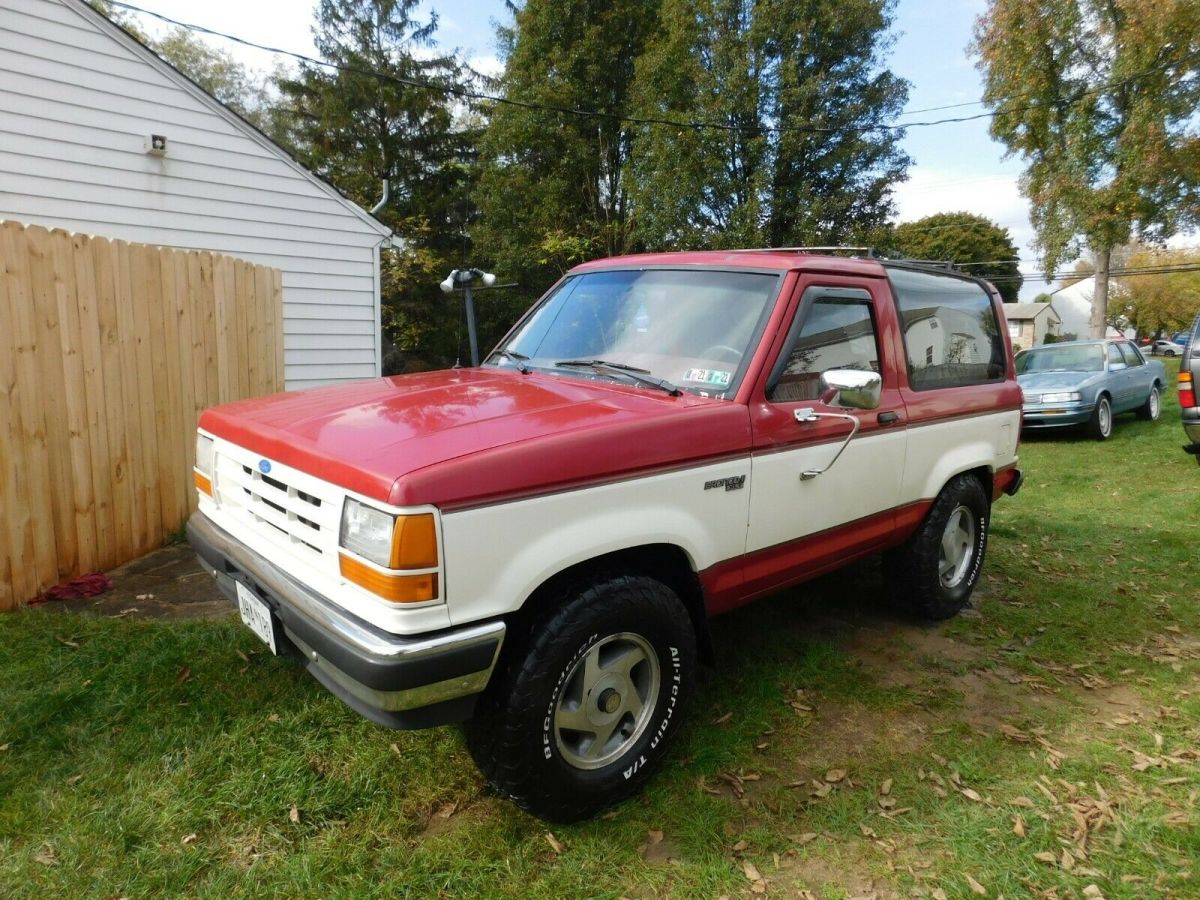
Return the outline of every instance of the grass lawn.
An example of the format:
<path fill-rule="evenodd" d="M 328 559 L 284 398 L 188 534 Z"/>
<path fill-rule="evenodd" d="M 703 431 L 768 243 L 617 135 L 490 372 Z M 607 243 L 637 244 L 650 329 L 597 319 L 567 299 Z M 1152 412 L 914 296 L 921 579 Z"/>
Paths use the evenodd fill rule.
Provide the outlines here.
<path fill-rule="evenodd" d="M 931 628 L 882 607 L 879 568 L 872 563 L 780 595 L 722 619 L 716 633 L 720 666 L 706 678 L 675 754 L 646 792 L 593 822 L 552 829 L 488 793 L 453 728 L 404 733 L 384 731 L 352 714 L 295 666 L 271 657 L 238 621 L 170 623 L 35 611 L 0 617 L 0 897 L 181 895 L 619 897 L 791 896 L 1200 897 L 1200 564 L 1200 470 L 1184 452 L 1173 386 L 1158 424 L 1122 417 L 1106 444 L 1066 435 L 1023 443 L 1024 490 L 996 504 L 985 578 L 973 611 Z"/>

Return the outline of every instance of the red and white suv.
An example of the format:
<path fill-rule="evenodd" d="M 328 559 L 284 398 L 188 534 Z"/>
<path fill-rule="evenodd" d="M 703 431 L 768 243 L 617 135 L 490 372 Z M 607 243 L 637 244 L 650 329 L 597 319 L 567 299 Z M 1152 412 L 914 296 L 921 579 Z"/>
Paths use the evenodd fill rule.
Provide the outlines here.
<path fill-rule="evenodd" d="M 207 411 L 200 421 L 196 474 L 201 506 L 189 524 L 190 540 L 247 622 L 275 652 L 293 654 L 331 691 L 370 719 L 400 729 L 467 720 L 470 751 L 493 784 L 527 809 L 552 820 L 582 817 L 634 791 L 662 759 L 691 695 L 698 661 L 709 656 L 708 618 L 866 556 L 883 552 L 891 595 L 906 609 L 934 619 L 951 615 L 967 604 L 984 560 L 991 502 L 1021 485 L 1016 455 L 1022 405 L 998 294 L 984 281 L 915 265 L 784 250 L 647 255 L 591 262 L 572 270 L 527 313 L 481 367 L 374 380 L 232 403 Z"/>

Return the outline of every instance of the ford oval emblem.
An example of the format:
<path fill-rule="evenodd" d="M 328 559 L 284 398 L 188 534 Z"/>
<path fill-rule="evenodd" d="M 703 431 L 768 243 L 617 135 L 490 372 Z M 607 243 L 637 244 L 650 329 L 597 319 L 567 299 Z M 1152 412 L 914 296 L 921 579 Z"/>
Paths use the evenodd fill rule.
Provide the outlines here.
<path fill-rule="evenodd" d="M 258 466 L 259 471 L 263 474 L 269 474 L 272 469 L 271 463 L 265 459 L 260 459 Z"/>

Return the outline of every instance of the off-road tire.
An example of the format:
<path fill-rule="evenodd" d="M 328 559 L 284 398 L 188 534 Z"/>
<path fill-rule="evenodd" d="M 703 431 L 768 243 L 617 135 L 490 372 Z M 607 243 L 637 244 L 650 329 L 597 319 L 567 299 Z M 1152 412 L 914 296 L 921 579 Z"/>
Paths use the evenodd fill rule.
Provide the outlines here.
<path fill-rule="evenodd" d="M 1148 421 L 1155 421 L 1159 418 L 1161 411 L 1161 391 L 1159 386 L 1156 382 L 1152 386 L 1149 394 L 1144 404 L 1138 409 L 1137 414 L 1140 419 Z"/>
<path fill-rule="evenodd" d="M 952 479 L 944 486 L 919 529 L 901 546 L 888 552 L 884 558 L 885 579 L 890 601 L 897 607 L 922 618 L 940 620 L 954 616 L 967 605 L 981 573 L 986 551 L 991 501 L 978 477 L 965 473 Z M 943 538 L 953 515 L 957 518 L 960 508 L 968 511 L 962 516 L 974 523 L 970 555 L 959 580 L 951 585 L 944 583 L 941 571 Z"/>
<path fill-rule="evenodd" d="M 1113 429 L 1113 413 L 1110 399 L 1105 395 L 1100 395 L 1097 400 L 1095 409 L 1092 416 L 1086 427 L 1088 435 L 1097 440 L 1102 441 L 1107 439 L 1111 436 Z"/>
<path fill-rule="evenodd" d="M 464 726 L 469 752 L 492 786 L 519 806 L 543 819 L 559 822 L 578 821 L 637 792 L 661 762 L 683 718 L 696 678 L 696 637 L 688 612 L 677 595 L 663 583 L 645 576 L 609 573 L 599 575 L 590 583 L 564 589 L 547 604 L 547 608 L 507 650 L 505 663 L 480 701 L 475 718 Z M 643 730 L 614 760 L 600 768 L 583 769 L 569 763 L 557 741 L 556 709 L 572 668 L 595 646 L 620 634 L 633 634 L 654 651 L 660 675 L 652 712 Z"/>

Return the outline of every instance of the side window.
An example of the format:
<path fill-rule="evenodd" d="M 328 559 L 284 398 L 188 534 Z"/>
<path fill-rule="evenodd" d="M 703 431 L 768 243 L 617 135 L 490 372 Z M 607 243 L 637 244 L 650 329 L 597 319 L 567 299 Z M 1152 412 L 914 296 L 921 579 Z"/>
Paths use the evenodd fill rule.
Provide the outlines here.
<path fill-rule="evenodd" d="M 869 296 L 865 291 L 840 291 L 833 293 L 828 289 L 810 288 L 803 299 L 799 311 L 802 321 L 800 329 L 794 329 L 784 353 L 782 368 L 767 395 L 772 402 L 789 402 L 817 400 L 821 375 L 830 369 L 858 369 L 880 372 L 878 345 Z"/>
<path fill-rule="evenodd" d="M 1124 358 L 1125 363 L 1130 367 L 1140 366 L 1144 364 L 1144 360 L 1137 349 L 1131 344 L 1120 344 L 1119 346 Z"/>
<path fill-rule="evenodd" d="M 978 283 L 962 278 L 888 267 L 888 275 L 897 302 L 906 347 L 910 384 L 916 390 L 973 385 L 1000 380 L 1005 376 L 1006 357 L 997 315 L 990 296 Z"/>
<path fill-rule="evenodd" d="M 1120 370 L 1126 367 L 1125 361 L 1117 344 L 1107 344 L 1107 356 L 1110 370 Z"/>

